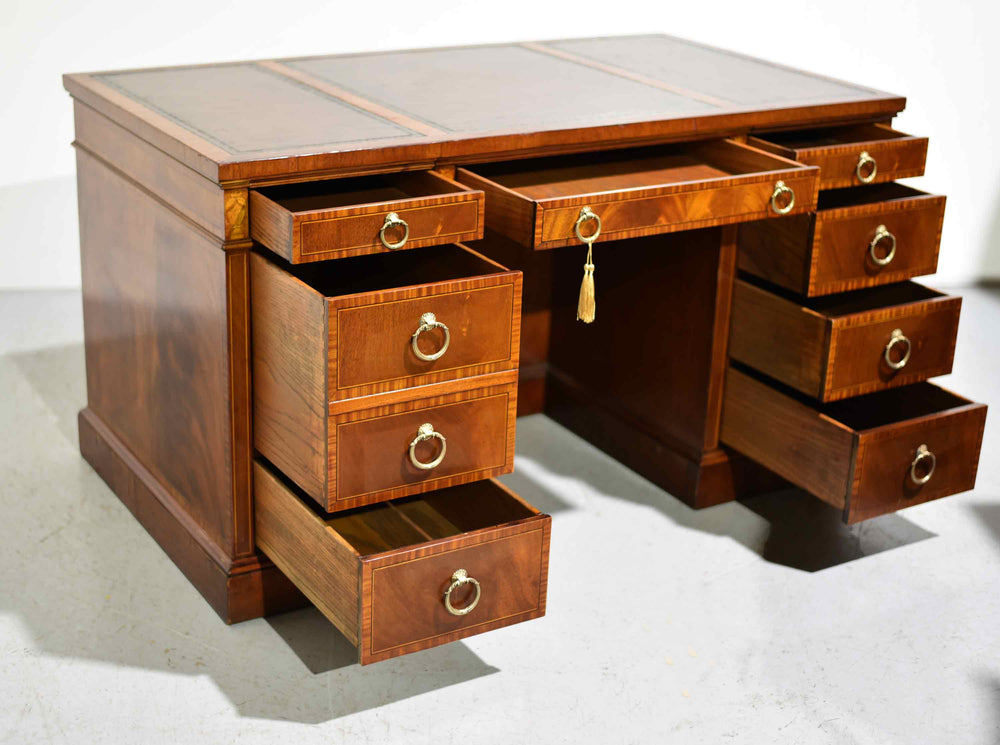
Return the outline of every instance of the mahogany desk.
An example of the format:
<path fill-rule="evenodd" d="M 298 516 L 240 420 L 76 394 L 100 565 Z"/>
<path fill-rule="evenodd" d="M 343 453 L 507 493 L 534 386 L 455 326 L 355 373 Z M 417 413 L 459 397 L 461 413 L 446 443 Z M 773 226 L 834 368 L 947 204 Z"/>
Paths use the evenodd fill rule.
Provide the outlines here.
<path fill-rule="evenodd" d="M 986 408 L 925 381 L 950 370 L 961 301 L 908 281 L 935 271 L 945 201 L 896 182 L 923 173 L 928 140 L 891 129 L 903 98 L 665 36 L 640 36 L 265 61 L 65 76 L 75 106 L 88 395 L 79 423 L 83 454 L 227 623 L 313 602 L 357 647 L 365 664 L 543 615 L 545 607 L 550 519 L 491 478 L 512 470 L 516 414 L 544 412 L 696 508 L 717 504 L 789 481 L 840 508 L 849 523 L 974 487 Z M 594 320 L 581 287 L 585 262 L 593 280 Z"/>

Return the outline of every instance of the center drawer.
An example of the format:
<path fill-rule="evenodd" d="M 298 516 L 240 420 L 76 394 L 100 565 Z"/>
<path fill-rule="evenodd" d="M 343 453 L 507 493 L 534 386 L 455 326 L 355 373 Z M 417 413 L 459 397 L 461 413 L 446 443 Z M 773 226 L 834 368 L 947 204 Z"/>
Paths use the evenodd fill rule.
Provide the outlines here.
<path fill-rule="evenodd" d="M 444 245 L 392 256 L 376 255 L 351 258 L 329 265 L 282 266 L 256 253 L 251 258 L 254 436 L 255 448 L 328 510 L 342 509 L 505 473 L 512 469 L 520 320 L 521 273 L 507 270 L 461 245 Z"/>
<path fill-rule="evenodd" d="M 434 493 L 334 514 L 323 514 L 308 506 L 290 485 L 259 461 L 254 467 L 256 543 L 276 565 L 359 650 L 359 661 L 365 665 L 545 615 L 550 519 L 493 479 L 441 490 Z"/>
<path fill-rule="evenodd" d="M 842 509 L 845 522 L 852 523 L 974 488 L 987 407 L 925 382 L 816 406 L 787 390 L 780 390 L 732 366 L 726 376 L 720 440 L 814 495 Z"/>
<path fill-rule="evenodd" d="M 815 206 L 819 170 L 733 141 L 716 140 L 702 142 L 484 164 L 457 169 L 456 180 L 487 193 L 486 225 L 528 247 L 543 249 L 578 244 L 582 237 L 590 237 L 599 226 L 600 237 L 612 240 L 748 221 L 777 215 L 806 213 Z"/>
<path fill-rule="evenodd" d="M 730 357 L 823 402 L 925 380 L 951 371 L 962 299 L 909 282 L 802 301 L 738 278 L 734 286 L 729 352 Z"/>

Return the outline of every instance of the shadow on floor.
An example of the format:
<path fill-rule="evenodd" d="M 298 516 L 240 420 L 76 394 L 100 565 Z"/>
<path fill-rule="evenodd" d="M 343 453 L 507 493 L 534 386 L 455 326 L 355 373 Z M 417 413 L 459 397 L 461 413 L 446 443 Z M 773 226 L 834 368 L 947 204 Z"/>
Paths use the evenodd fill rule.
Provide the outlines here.
<path fill-rule="evenodd" d="M 895 549 L 936 536 L 897 514 L 883 516 L 852 526 L 844 525 L 839 510 L 798 489 L 789 489 L 696 511 L 544 415 L 535 415 L 518 420 L 518 460 L 514 475 L 503 480 L 530 501 L 543 509 L 565 509 L 566 503 L 558 493 L 622 499 L 657 510 L 679 526 L 731 538 L 771 562 L 812 573 L 885 551 Z"/>
<path fill-rule="evenodd" d="M 970 505 L 971 510 L 978 516 L 984 525 L 988 528 L 995 539 L 1000 545 L 1000 502 L 992 502 L 988 503 L 977 503 Z"/>
<path fill-rule="evenodd" d="M 853 525 L 843 524 L 840 510 L 798 489 L 790 489 L 761 495 L 742 501 L 742 505 L 767 521 L 770 528 L 761 556 L 770 562 L 809 572 L 814 572 L 935 537 L 935 533 L 926 530 L 897 514 L 884 515 Z"/>
<path fill-rule="evenodd" d="M 113 665 L 208 677 L 242 716 L 307 723 L 321 723 L 498 672 L 460 642 L 368 666 L 358 667 L 355 648 L 314 608 L 227 627 L 77 452 L 76 414 L 86 397 L 83 349 L 79 344 L 0 356 L 0 381 L 21 392 L 13 412 L 16 421 L 28 423 L 36 440 L 12 432 L 5 441 L 22 477 L 0 492 L 0 509 L 7 517 L 0 525 L 0 614 L 10 614 L 26 627 L 39 654 L 95 660 Z"/>

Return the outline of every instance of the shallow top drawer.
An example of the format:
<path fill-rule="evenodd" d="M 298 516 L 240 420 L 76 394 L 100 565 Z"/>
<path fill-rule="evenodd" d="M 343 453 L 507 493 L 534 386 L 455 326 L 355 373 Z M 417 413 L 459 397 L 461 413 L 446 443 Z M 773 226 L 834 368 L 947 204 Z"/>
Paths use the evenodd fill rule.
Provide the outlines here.
<path fill-rule="evenodd" d="M 456 179 L 487 194 L 487 226 L 526 246 L 542 249 L 578 244 L 598 230 L 602 239 L 621 239 L 760 219 L 772 216 L 807 212 L 815 207 L 818 170 L 730 140 L 703 142 L 485 164 L 457 169 Z"/>
<path fill-rule="evenodd" d="M 802 163 L 820 167 L 820 189 L 840 188 L 923 175 L 928 143 L 927 138 L 908 135 L 881 124 L 866 124 L 819 129 L 769 133 L 747 138 L 750 144 Z"/>
<path fill-rule="evenodd" d="M 268 187 L 250 191 L 250 236 L 294 264 L 483 238 L 484 195 L 433 171 L 422 171 L 388 175 L 380 175 Z"/>

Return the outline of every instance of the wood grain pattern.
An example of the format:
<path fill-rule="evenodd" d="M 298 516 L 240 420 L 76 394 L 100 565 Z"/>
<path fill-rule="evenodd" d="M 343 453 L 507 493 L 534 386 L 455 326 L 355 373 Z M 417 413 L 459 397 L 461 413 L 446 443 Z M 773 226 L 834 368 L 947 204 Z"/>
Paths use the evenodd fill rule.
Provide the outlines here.
<path fill-rule="evenodd" d="M 824 402 L 921 381 L 951 371 L 962 299 L 943 295 L 910 282 L 827 297 L 820 301 L 796 301 L 745 281 L 736 281 L 736 305 L 730 337 L 730 357 Z M 896 328 L 909 340 L 910 359 L 902 370 L 894 370 L 885 362 L 884 352 Z M 901 359 L 906 347 L 892 350 L 895 361 Z"/>
<path fill-rule="evenodd" d="M 838 401 L 816 409 L 732 367 L 728 373 L 722 440 L 809 492 L 843 510 L 844 522 L 852 523 L 974 488 L 986 408 L 926 382 Z M 919 444 L 927 444 L 938 457 L 937 469 L 928 483 L 919 487 L 910 478 L 910 468 Z"/>
<path fill-rule="evenodd" d="M 732 359 L 748 365 L 794 388 L 814 397 L 823 397 L 826 367 L 830 352 L 829 345 L 830 327 L 829 320 L 821 314 L 790 300 L 742 280 L 736 280 L 734 291 L 732 321 L 729 338 L 729 354 Z"/>
<path fill-rule="evenodd" d="M 899 426 L 883 426 L 860 433 L 857 470 L 859 474 L 845 514 L 846 522 L 853 523 L 967 490 L 975 487 L 987 407 L 960 399 L 952 402 L 950 408 L 910 420 Z M 929 482 L 919 487 L 909 477 L 910 464 L 920 444 L 926 444 L 936 457 L 936 467 Z"/>
<path fill-rule="evenodd" d="M 229 554 L 234 546 L 229 379 L 226 253 L 207 234 L 79 148 L 77 160 L 88 406 L 130 448 L 136 459 L 153 473 L 200 526 Z"/>
<path fill-rule="evenodd" d="M 251 256 L 251 291 L 253 370 L 253 433 L 255 448 L 310 494 L 322 494 L 326 491 L 327 391 L 326 320 L 327 316 L 324 298 L 260 255 Z"/>
<path fill-rule="evenodd" d="M 803 163 L 821 167 L 820 189 L 831 189 L 858 186 L 868 183 L 883 183 L 902 178 L 924 175 L 928 138 L 911 136 L 880 124 L 864 124 L 817 130 L 783 132 L 751 136 L 748 141 L 756 146 Z M 856 172 L 861 152 L 867 152 L 876 162 L 876 173 L 870 182 L 862 182 Z"/>
<path fill-rule="evenodd" d="M 113 166 L 175 210 L 214 236 L 222 239 L 226 238 L 223 192 L 214 182 L 157 149 L 136 135 L 84 104 L 77 101 L 74 105 L 75 139 L 74 144 Z"/>
<path fill-rule="evenodd" d="M 187 511 L 157 477 L 136 460 L 126 445 L 88 408 L 80 412 L 78 423 L 80 447 L 83 456 L 206 600 L 225 623 L 230 624 L 302 607 L 307 601 L 290 581 L 279 572 L 271 562 L 259 556 L 241 560 L 232 560 L 205 531 L 194 522 Z"/>
<path fill-rule="evenodd" d="M 230 453 L 233 532 L 233 555 L 239 558 L 252 556 L 255 552 L 253 529 L 252 464 L 253 455 L 251 373 L 251 336 L 250 255 L 248 250 L 226 251 L 226 288 L 227 348 L 229 356 L 229 384 L 228 399 L 230 410 Z"/>
<path fill-rule="evenodd" d="M 544 413 L 686 502 L 700 507 L 732 499 L 742 489 L 749 493 L 776 483 L 775 477 L 716 453 L 718 438 L 735 255 L 735 235 L 732 228 L 718 228 L 596 245 L 597 320 L 588 326 L 574 320 L 583 254 L 580 248 L 538 253 L 522 249 L 529 258 L 551 256 L 554 265 L 543 274 L 525 271 L 525 297 L 537 293 L 545 304 L 551 329 L 545 371 Z M 504 249 L 510 242 L 493 241 L 482 250 Z M 551 282 L 550 297 L 535 284 Z"/>
<path fill-rule="evenodd" d="M 389 176 L 373 176 L 327 182 L 314 182 L 252 191 L 250 195 L 251 211 L 250 235 L 292 263 L 390 252 L 380 241 L 379 234 L 389 213 L 395 213 L 409 225 L 409 232 L 402 250 L 482 238 L 484 195 L 433 171 L 420 171 Z M 387 239 L 395 243 L 407 236 L 400 227 L 387 232 Z"/>
<path fill-rule="evenodd" d="M 844 509 L 853 479 L 854 458 L 857 445 L 855 433 L 848 427 L 822 415 L 812 408 L 731 367 L 727 373 L 723 409 L 721 435 L 722 442 L 758 462 L 786 479 L 836 507 Z"/>
<path fill-rule="evenodd" d="M 492 480 L 441 490 L 425 498 L 413 498 L 325 517 L 305 505 L 299 496 L 262 463 L 255 464 L 257 499 L 257 535 L 261 547 L 303 590 L 313 603 L 359 648 L 360 663 L 368 664 L 540 616 L 545 612 L 550 519 Z M 441 599 L 454 571 L 463 567 L 482 584 L 482 601 L 469 615 L 458 617 L 448 614 Z M 453 597 L 456 604 L 468 601 L 461 591 Z"/>
<path fill-rule="evenodd" d="M 813 221 L 803 217 L 759 222 L 741 227 L 739 269 L 810 297 L 897 282 L 936 271 L 946 197 L 930 195 L 899 184 L 882 184 L 868 187 L 821 192 Z M 871 261 L 868 249 L 879 225 L 883 225 L 897 238 L 897 251 L 890 264 L 883 267 Z"/>
<path fill-rule="evenodd" d="M 332 530 L 326 527 L 321 519 L 289 490 L 268 468 L 257 462 L 254 466 L 256 540 L 258 545 L 328 619 L 355 645 L 359 640 L 359 612 L 358 554 L 351 545 Z"/>
<path fill-rule="evenodd" d="M 516 385 L 493 386 L 443 395 L 342 414 L 332 418 L 329 428 L 328 456 L 329 470 L 326 494 L 314 495 L 325 509 L 333 511 L 424 492 L 452 485 L 500 475 L 513 470 L 516 410 Z M 427 421 L 448 440 L 445 460 L 433 470 L 419 470 L 409 461 L 408 444 L 417 436 L 419 427 Z M 436 440 L 419 444 L 415 453 L 421 462 L 432 462 L 441 451 L 441 443 Z M 376 402 L 370 397 L 363 400 L 370 407 Z M 484 376 L 491 383 L 494 376 Z"/>
<path fill-rule="evenodd" d="M 531 233 L 530 247 L 551 248 L 580 244 L 575 235 L 575 225 L 582 207 L 589 206 L 602 218 L 602 238 L 613 240 L 759 219 L 775 215 L 769 203 L 777 181 L 782 180 L 797 193 L 793 212 L 808 211 L 815 202 L 817 172 L 795 168 L 791 162 L 730 140 L 593 155 L 584 162 L 577 158 L 551 158 L 458 169 L 456 178 L 480 185 L 486 180 L 493 180 L 499 188 L 490 189 L 492 198 L 502 187 L 505 195 L 499 212 L 487 209 L 488 226 L 514 239 Z M 530 217 L 532 224 L 507 224 Z M 515 194 L 520 195 L 522 204 L 516 206 Z"/>
<path fill-rule="evenodd" d="M 443 246 L 420 253 L 347 260 L 335 274 L 313 266 L 292 273 L 259 255 L 253 256 L 254 368 L 255 443 L 258 450 L 327 509 L 340 509 L 506 472 L 512 468 L 516 389 L 509 374 L 518 366 L 521 273 L 509 271 L 461 246 Z M 406 459 L 406 447 L 423 420 L 415 423 L 402 413 L 467 400 L 503 390 L 504 403 L 490 413 L 471 404 L 439 413 L 457 438 L 440 470 L 419 473 Z M 411 338 L 425 312 L 433 313 L 450 328 L 451 340 L 445 355 L 433 362 L 420 361 L 412 352 Z M 443 341 L 435 330 L 418 342 L 432 348 Z M 345 425 L 358 419 L 361 410 L 370 421 L 365 427 Z M 396 276 L 414 285 L 401 288 L 393 287 Z M 477 430 L 464 416 L 483 417 Z M 338 473 L 337 462 L 350 463 Z"/>

